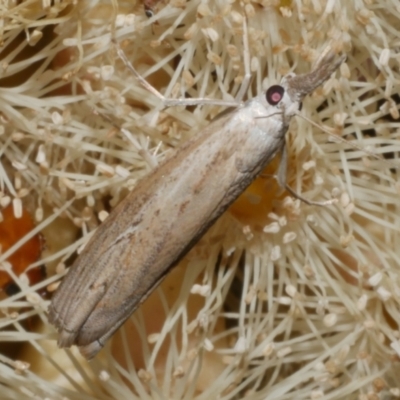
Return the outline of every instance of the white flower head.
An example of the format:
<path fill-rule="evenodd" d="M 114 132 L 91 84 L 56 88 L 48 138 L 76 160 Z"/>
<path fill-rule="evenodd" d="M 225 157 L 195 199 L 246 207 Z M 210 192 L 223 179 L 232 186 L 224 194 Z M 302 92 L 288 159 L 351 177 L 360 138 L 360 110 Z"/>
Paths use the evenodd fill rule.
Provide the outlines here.
<path fill-rule="evenodd" d="M 400 280 L 398 270 L 400 255 L 396 247 L 400 240 L 399 127 L 399 70 L 398 41 L 399 11 L 392 2 L 363 2 L 362 8 L 349 1 L 304 1 L 251 2 L 180 0 L 153 2 L 156 11 L 150 20 L 145 16 L 142 2 L 93 0 L 82 2 L 24 2 L 3 6 L 2 49 L 0 56 L 0 136 L 2 157 L 0 167 L 0 206 L 15 213 L 5 232 L 12 232 L 26 212 L 36 224 L 11 245 L 1 241 L 0 272 L 8 273 L 19 292 L 1 297 L 0 381 L 4 397 L 71 399 L 236 398 L 324 398 L 355 398 L 372 393 L 395 393 L 398 388 L 398 333 Z M 337 197 L 337 204 L 321 207 L 305 205 L 281 190 L 273 178 L 278 162 L 274 161 L 265 172 L 220 219 L 130 319 L 94 361 L 88 364 L 76 351 L 56 348 L 56 331 L 47 323 L 46 312 L 49 301 L 41 294 L 56 290 L 57 282 L 98 225 L 119 201 L 166 156 L 223 110 L 220 106 L 172 107 L 165 110 L 154 95 L 145 90 L 116 55 L 115 40 L 141 75 L 167 97 L 202 97 L 233 100 L 246 76 L 243 37 L 243 20 L 247 20 L 251 82 L 244 99 L 253 97 L 291 72 L 307 73 L 327 46 L 347 56 L 347 61 L 329 81 L 305 100 L 301 115 L 293 120 L 286 138 L 289 156 L 287 183 L 303 196 L 316 201 Z M 10 258 L 39 233 L 45 238 L 40 247 L 41 258 L 29 259 L 30 269 L 46 264 L 47 278 L 33 282 L 12 268 L 19 264 Z"/>

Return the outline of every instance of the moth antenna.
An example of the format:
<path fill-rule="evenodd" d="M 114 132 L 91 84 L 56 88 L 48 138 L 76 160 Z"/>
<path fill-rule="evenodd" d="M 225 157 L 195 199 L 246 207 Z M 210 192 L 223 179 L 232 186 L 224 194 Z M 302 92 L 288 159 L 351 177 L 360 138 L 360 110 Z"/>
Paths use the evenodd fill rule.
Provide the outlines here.
<path fill-rule="evenodd" d="M 114 44 L 118 55 L 128 69 L 135 77 L 143 87 L 158 98 L 162 103 L 164 107 L 181 106 L 208 105 L 230 107 L 238 107 L 242 103 L 235 101 L 229 101 L 220 99 L 204 98 L 191 98 L 177 99 L 167 98 L 143 78 L 128 59 L 125 53 L 118 44 L 114 38 L 113 40 Z"/>
<path fill-rule="evenodd" d="M 372 157 L 381 161 L 385 163 L 393 168 L 399 168 L 400 166 L 389 160 L 383 159 L 381 155 L 373 153 L 373 152 L 366 149 L 340 136 L 338 136 L 325 127 L 315 122 L 311 119 L 302 114 L 297 110 L 296 115 L 300 117 L 315 127 L 326 133 L 336 141 L 345 144 L 354 149 L 359 150 Z"/>
<path fill-rule="evenodd" d="M 246 16 L 243 19 L 243 38 L 242 36 L 243 44 L 243 60 L 245 72 L 240 88 L 235 97 L 235 100 L 239 102 L 242 101 L 245 94 L 248 89 L 251 80 L 250 61 L 250 55 L 248 35 L 247 22 Z"/>

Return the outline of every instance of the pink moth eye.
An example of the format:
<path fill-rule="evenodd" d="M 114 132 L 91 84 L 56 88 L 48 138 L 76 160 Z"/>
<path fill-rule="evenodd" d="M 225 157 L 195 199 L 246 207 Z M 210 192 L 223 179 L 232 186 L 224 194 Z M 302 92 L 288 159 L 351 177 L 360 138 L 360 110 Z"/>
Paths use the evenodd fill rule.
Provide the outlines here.
<path fill-rule="evenodd" d="M 282 99 L 285 91 L 283 87 L 279 85 L 272 85 L 266 92 L 266 98 L 267 102 L 271 105 L 277 105 Z"/>

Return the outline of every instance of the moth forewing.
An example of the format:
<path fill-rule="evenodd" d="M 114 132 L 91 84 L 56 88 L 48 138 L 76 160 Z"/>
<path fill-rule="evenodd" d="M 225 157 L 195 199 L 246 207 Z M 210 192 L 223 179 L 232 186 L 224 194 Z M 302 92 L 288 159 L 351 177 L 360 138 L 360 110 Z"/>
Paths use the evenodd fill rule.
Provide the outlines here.
<path fill-rule="evenodd" d="M 162 280 L 168 272 L 190 249 L 215 221 L 246 188 L 284 146 L 286 132 L 291 118 L 297 111 L 303 97 L 327 79 L 344 59 L 340 58 L 331 66 L 327 67 L 323 60 L 312 73 L 300 76 L 291 74 L 283 79 L 281 85 L 273 85 L 266 94 L 262 94 L 215 120 L 186 143 L 147 177 L 138 183 L 136 187 L 115 209 L 95 233 L 64 279 L 53 297 L 49 310 L 49 319 L 60 332 L 59 345 L 66 348 L 76 343 L 87 358 L 95 356 L 109 338 Z M 326 62 L 333 63 L 330 57 Z"/>

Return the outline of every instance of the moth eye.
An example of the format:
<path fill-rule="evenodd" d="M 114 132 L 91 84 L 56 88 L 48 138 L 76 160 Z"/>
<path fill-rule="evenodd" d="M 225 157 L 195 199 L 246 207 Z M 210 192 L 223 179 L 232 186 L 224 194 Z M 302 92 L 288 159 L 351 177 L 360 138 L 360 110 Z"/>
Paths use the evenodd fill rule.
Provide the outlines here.
<path fill-rule="evenodd" d="M 282 99 L 285 91 L 283 87 L 279 85 L 272 85 L 266 92 L 266 98 L 267 102 L 271 105 L 277 105 Z"/>
<path fill-rule="evenodd" d="M 303 106 L 303 104 L 304 103 L 300 102 L 299 107 L 299 111 L 301 111 Z"/>

